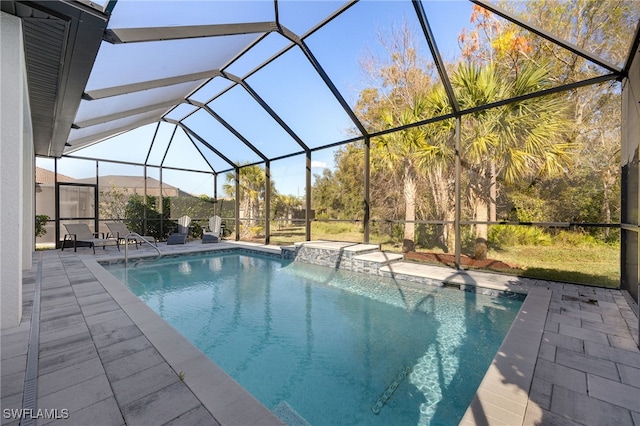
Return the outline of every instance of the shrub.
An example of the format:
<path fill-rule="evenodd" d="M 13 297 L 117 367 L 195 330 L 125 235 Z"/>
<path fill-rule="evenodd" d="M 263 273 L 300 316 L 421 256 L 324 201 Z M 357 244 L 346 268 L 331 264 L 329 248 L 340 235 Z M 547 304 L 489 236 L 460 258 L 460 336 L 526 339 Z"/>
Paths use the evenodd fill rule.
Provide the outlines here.
<path fill-rule="evenodd" d="M 203 227 L 199 223 L 193 222 L 191 223 L 190 234 L 195 238 L 202 238 L 203 232 Z"/>
<path fill-rule="evenodd" d="M 249 237 L 252 238 L 263 237 L 264 235 L 264 227 L 262 226 L 253 226 L 249 228 Z"/>
<path fill-rule="evenodd" d="M 550 245 L 552 241 L 551 236 L 543 230 L 537 227 L 525 226 L 496 225 L 491 227 L 488 233 L 488 241 L 489 245 L 495 248 L 499 248 L 507 246 L 525 245 L 542 246 Z"/>
<path fill-rule="evenodd" d="M 46 235 L 47 231 L 45 227 L 50 218 L 48 215 L 36 215 L 35 218 L 35 236 L 38 237 L 42 237 Z"/>
<path fill-rule="evenodd" d="M 554 239 L 555 242 L 562 243 L 567 245 L 576 246 L 593 246 L 597 245 L 601 243 L 597 238 L 590 234 L 585 232 L 581 232 L 569 231 L 564 230 L 558 232 Z"/>
<path fill-rule="evenodd" d="M 339 234 L 353 232 L 357 232 L 360 230 L 358 224 L 345 223 L 341 222 L 316 222 L 315 225 L 316 232 L 324 234 L 336 235 Z"/>

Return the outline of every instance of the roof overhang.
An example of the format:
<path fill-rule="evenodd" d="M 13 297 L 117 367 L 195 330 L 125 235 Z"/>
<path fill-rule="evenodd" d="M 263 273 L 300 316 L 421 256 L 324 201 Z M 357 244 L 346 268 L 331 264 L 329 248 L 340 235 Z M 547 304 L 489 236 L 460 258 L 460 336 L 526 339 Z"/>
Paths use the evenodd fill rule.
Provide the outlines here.
<path fill-rule="evenodd" d="M 29 97 L 33 126 L 34 150 L 36 155 L 55 157 L 62 156 L 78 108 L 108 22 L 109 8 L 98 7 L 86 2 L 18 1 L 0 1 L 2 11 L 22 18 L 23 27 L 25 58 L 29 91 Z"/>

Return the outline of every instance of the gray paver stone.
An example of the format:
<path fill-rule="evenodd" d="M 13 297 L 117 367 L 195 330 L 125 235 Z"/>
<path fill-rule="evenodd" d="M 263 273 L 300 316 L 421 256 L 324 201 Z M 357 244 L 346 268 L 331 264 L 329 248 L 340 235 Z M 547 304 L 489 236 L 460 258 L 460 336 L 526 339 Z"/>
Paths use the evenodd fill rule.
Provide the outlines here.
<path fill-rule="evenodd" d="M 100 334 L 93 334 L 94 344 L 95 342 L 96 347 L 100 348 L 122 341 L 138 336 L 142 335 L 141 330 L 134 324 L 132 324 L 127 326 L 113 330 L 109 330 Z"/>
<path fill-rule="evenodd" d="M 81 314 L 80 306 L 76 303 L 70 303 L 63 306 L 57 307 L 51 307 L 46 310 L 41 310 L 40 318 L 41 322 L 46 322 L 57 319 L 67 317 L 73 315 Z"/>
<path fill-rule="evenodd" d="M 20 355 L 10 358 L 1 360 L 0 371 L 3 377 L 6 375 L 12 374 L 21 371 L 25 371 L 26 367 L 26 354 Z"/>
<path fill-rule="evenodd" d="M 553 332 L 545 331 L 542 338 L 542 342 L 550 344 L 557 347 L 571 350 L 575 352 L 584 352 L 584 341 L 580 339 L 572 337 L 564 336 Z"/>
<path fill-rule="evenodd" d="M 204 425 L 218 426 L 220 425 L 210 413 L 201 405 L 200 405 L 195 408 L 167 423 L 163 426 L 206 426 Z"/>
<path fill-rule="evenodd" d="M 163 424 L 174 419 L 196 407 L 200 403 L 183 382 L 178 382 L 151 394 L 121 408 L 128 424 L 136 425 L 139 424 Z"/>
<path fill-rule="evenodd" d="M 46 321 L 41 321 L 40 326 L 40 330 L 43 332 L 48 332 L 53 330 L 67 327 L 75 324 L 79 324 L 84 323 L 85 320 L 81 313 L 71 315 L 60 318 L 54 320 Z"/>
<path fill-rule="evenodd" d="M 640 369 L 628 366 L 622 364 L 618 364 L 618 368 L 620 375 L 622 383 L 636 387 L 640 389 Z"/>
<path fill-rule="evenodd" d="M 534 377 L 532 383 L 530 391 L 529 397 L 531 401 L 537 404 L 542 408 L 547 410 L 550 408 L 551 402 L 552 387 L 553 387 L 552 383 L 537 377 Z"/>
<path fill-rule="evenodd" d="M 74 324 L 70 326 L 59 329 L 52 330 L 48 332 L 42 332 L 41 330 L 39 341 L 41 346 L 52 342 L 56 342 L 71 336 L 77 335 L 83 333 L 88 333 L 89 330 L 86 324 L 83 321 L 82 323 Z"/>
<path fill-rule="evenodd" d="M 120 309 L 101 313 L 91 316 L 86 316 L 86 322 L 93 334 L 101 334 L 108 331 L 133 324 L 129 317 Z"/>
<path fill-rule="evenodd" d="M 69 387 L 57 391 L 38 399 L 38 407 L 44 409 L 67 409 L 70 413 L 76 411 L 83 409 L 111 396 L 113 396 L 109 382 L 105 375 L 100 375 Z"/>
<path fill-rule="evenodd" d="M 562 426 L 583 426 L 582 423 L 578 423 L 550 411 L 543 409 L 532 404 L 529 404 L 523 421 L 522 426 L 539 426 L 543 425 Z"/>
<path fill-rule="evenodd" d="M 6 397 L 2 397 L 2 409 L 20 409 L 22 406 L 23 393 L 13 395 Z M 3 425 L 14 424 L 16 419 L 10 417 L 6 418 L 4 416 L 0 416 L 0 424 Z"/>
<path fill-rule="evenodd" d="M 67 351 L 71 349 L 93 344 L 90 333 L 86 330 L 79 333 L 55 340 L 44 343 L 40 343 L 39 348 L 39 357 L 45 357 L 58 353 Z"/>
<path fill-rule="evenodd" d="M 619 426 L 633 426 L 632 419 L 629 411 L 608 403 L 568 389 L 554 384 L 552 399 L 551 411 L 569 418 L 577 422 L 587 425 L 600 424 L 599 419 L 607 419 L 608 424 Z"/>
<path fill-rule="evenodd" d="M 25 371 L 20 371 L 15 373 L 6 375 L 3 374 L 1 379 L 0 396 L 3 398 L 7 396 L 18 394 L 23 392 L 24 388 Z"/>
<path fill-rule="evenodd" d="M 86 317 L 90 317 L 96 315 L 113 311 L 117 310 L 121 310 L 120 306 L 116 302 L 112 300 L 108 300 L 101 302 L 82 306 L 82 312 Z"/>
<path fill-rule="evenodd" d="M 555 360 L 557 348 L 554 346 L 544 342 L 541 342 L 538 357 L 549 361 L 554 362 Z"/>
<path fill-rule="evenodd" d="M 615 363 L 607 360 L 602 360 L 587 356 L 583 354 L 559 348 L 556 355 L 556 363 L 587 373 L 591 373 L 617 381 L 619 379 L 619 375 Z"/>
<path fill-rule="evenodd" d="M 633 338 L 624 337 L 620 336 L 616 336 L 608 335 L 611 346 L 619 349 L 623 349 L 628 351 L 637 352 L 640 356 L 640 352 L 636 343 Z"/>
<path fill-rule="evenodd" d="M 84 426 L 97 424 L 96 421 L 101 426 L 117 426 L 124 425 L 125 423 L 119 408 L 115 400 L 112 396 L 77 411 L 70 412 L 68 419 L 62 420 L 55 420 L 45 425 L 50 426 Z"/>
<path fill-rule="evenodd" d="M 640 412 L 640 388 L 631 386 L 591 374 L 588 374 L 588 392 L 590 396 L 633 411 Z"/>
<path fill-rule="evenodd" d="M 607 334 L 599 332 L 585 329 L 564 324 L 560 324 L 559 329 L 559 334 L 564 336 L 573 337 L 584 340 L 598 343 L 603 344 L 608 344 Z"/>
<path fill-rule="evenodd" d="M 117 381 L 136 373 L 159 364 L 165 362 L 155 348 L 151 347 L 123 357 L 118 358 L 110 362 L 104 363 L 104 367 L 109 379 L 113 382 Z"/>
<path fill-rule="evenodd" d="M 144 335 L 139 335 L 139 336 L 109 345 L 101 347 L 98 351 L 103 362 L 104 363 L 112 361 L 118 358 L 132 354 L 152 347 L 152 345 Z"/>
<path fill-rule="evenodd" d="M 44 374 L 74 365 L 92 358 L 97 358 L 98 354 L 94 345 L 92 343 L 82 347 L 74 348 L 70 350 L 45 357 L 40 358 L 39 363 L 39 374 Z"/>
<path fill-rule="evenodd" d="M 117 399 L 121 406 L 127 405 L 139 399 L 179 381 L 180 379 L 174 370 L 166 363 L 162 363 L 112 383 L 113 390 Z"/>
<path fill-rule="evenodd" d="M 585 353 L 594 357 L 608 360 L 640 369 L 640 356 L 637 352 L 611 347 L 607 345 L 599 344 L 592 342 L 585 342 Z"/>
<path fill-rule="evenodd" d="M 586 373 L 541 359 L 539 359 L 534 372 L 534 377 L 538 377 L 551 383 L 561 385 L 573 391 L 585 394 L 587 394 Z"/>
<path fill-rule="evenodd" d="M 105 374 L 102 364 L 99 357 L 93 357 L 89 359 L 66 367 L 56 370 L 46 374 L 40 374 L 38 378 L 38 396 L 42 397 L 49 394 L 80 383 L 97 376 Z"/>

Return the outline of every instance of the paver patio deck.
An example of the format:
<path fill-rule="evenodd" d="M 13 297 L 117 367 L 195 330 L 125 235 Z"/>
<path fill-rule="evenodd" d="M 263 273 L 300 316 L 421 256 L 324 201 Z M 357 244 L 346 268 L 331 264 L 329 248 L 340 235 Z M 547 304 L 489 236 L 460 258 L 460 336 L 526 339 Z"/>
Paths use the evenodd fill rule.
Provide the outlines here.
<path fill-rule="evenodd" d="M 36 284 L 40 276 L 40 328 L 38 346 L 37 409 L 53 409 L 58 419 L 37 418 L 37 424 L 159 425 L 164 424 L 280 424 L 280 420 L 122 286 L 115 285 L 95 260 L 123 256 L 113 246 L 92 254 L 91 249 L 36 252 L 33 269 L 25 272 L 23 282 L 23 321 L 19 327 L 1 330 L 1 391 L 2 425 L 18 425 L 19 421 L 4 410 L 22 408 L 31 318 Z M 384 266 L 397 275 L 416 274 L 438 278 L 456 284 L 529 293 L 525 303 L 485 377 L 461 424 L 487 424 L 640 425 L 640 359 L 637 308 L 623 293 L 617 290 L 515 278 L 477 272 L 462 273 L 441 267 L 399 263 Z M 198 241 L 182 246 L 159 245 L 164 253 L 238 246 L 232 242 L 204 246 Z M 130 250 L 130 256 L 154 253 L 149 249 Z M 252 246 L 277 251 L 278 247 Z"/>

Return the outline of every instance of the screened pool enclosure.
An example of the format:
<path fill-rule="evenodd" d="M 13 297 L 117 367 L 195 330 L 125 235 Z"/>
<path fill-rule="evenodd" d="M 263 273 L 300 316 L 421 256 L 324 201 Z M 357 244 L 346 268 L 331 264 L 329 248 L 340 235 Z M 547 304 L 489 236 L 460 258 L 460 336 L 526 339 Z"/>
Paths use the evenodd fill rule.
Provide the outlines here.
<path fill-rule="evenodd" d="M 38 242 L 60 243 L 65 222 L 85 222 L 98 231 L 107 221 L 122 220 L 141 233 L 166 238 L 176 219 L 186 213 L 194 219 L 194 240 L 210 215 L 222 215 L 228 238 L 278 244 L 317 239 L 380 243 L 385 249 L 449 257 L 451 266 L 466 267 L 465 258 L 504 264 L 502 271 L 546 274 L 545 269 L 563 270 L 557 259 L 579 257 L 564 279 L 616 286 L 618 282 L 637 297 L 638 169 L 638 26 L 640 6 L 636 1 L 570 2 L 542 1 L 309 1 L 229 1 L 2 2 L 2 11 L 23 18 L 36 163 L 36 214 L 48 215 L 47 232 Z M 543 265 L 521 263 L 537 256 Z"/>

